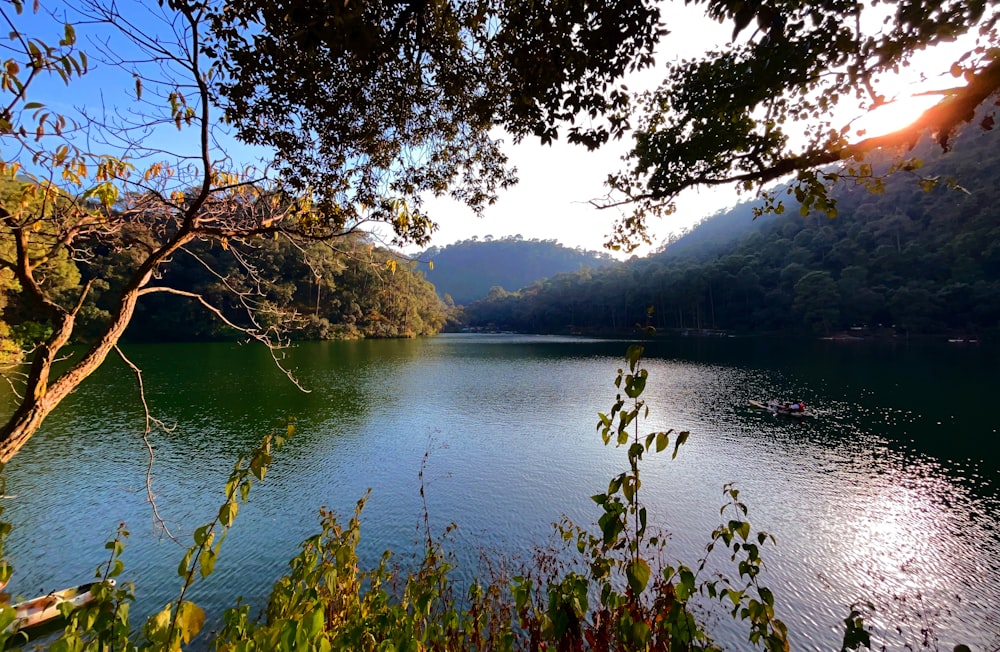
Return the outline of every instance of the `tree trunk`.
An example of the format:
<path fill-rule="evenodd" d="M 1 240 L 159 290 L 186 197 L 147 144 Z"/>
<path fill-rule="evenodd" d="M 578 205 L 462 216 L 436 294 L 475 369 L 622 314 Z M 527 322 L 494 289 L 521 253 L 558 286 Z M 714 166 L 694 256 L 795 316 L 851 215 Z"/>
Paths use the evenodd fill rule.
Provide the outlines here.
<path fill-rule="evenodd" d="M 108 354 L 117 344 L 131 320 L 139 297 L 151 278 L 155 268 L 193 238 L 189 227 L 185 227 L 175 235 L 173 239 L 144 260 L 123 290 L 118 306 L 103 333 L 78 362 L 56 379 L 51 379 L 52 367 L 60 352 L 70 340 L 75 324 L 75 317 L 83 301 L 72 311 L 60 311 L 54 317 L 54 332 L 47 342 L 39 346 L 29 370 L 25 395 L 19 406 L 0 430 L 0 463 L 5 464 L 22 448 L 41 425 L 46 417 L 84 380 L 101 366 Z M 192 215 L 199 208 L 196 202 L 190 210 Z"/>
<path fill-rule="evenodd" d="M 124 294 L 113 320 L 99 340 L 95 342 L 81 360 L 49 384 L 53 364 L 60 351 L 70 338 L 74 325 L 74 314 L 67 313 L 53 336 L 37 352 L 32 361 L 24 400 L 0 431 L 0 463 L 6 464 L 26 443 L 41 425 L 44 420 L 76 387 L 102 364 L 125 330 L 132 317 L 139 294 L 139 287 L 135 287 Z M 144 284 L 148 275 L 138 285 Z"/>

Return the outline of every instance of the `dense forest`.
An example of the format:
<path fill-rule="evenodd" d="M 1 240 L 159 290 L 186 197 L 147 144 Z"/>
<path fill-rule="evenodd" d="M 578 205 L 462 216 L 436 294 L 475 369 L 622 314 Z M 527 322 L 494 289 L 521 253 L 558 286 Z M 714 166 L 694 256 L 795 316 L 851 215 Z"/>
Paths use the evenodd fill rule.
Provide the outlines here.
<path fill-rule="evenodd" d="M 445 307 L 435 294 L 433 286 L 409 263 L 390 250 L 374 244 L 364 235 L 358 233 L 335 243 L 316 243 L 304 251 L 285 239 L 269 239 L 256 243 L 255 262 L 259 276 L 272 280 L 264 286 L 263 300 L 266 305 L 257 313 L 279 315 L 288 322 L 290 336 L 297 339 L 346 339 L 420 336 L 438 332 L 446 321 Z M 164 279 L 176 287 L 188 287 L 222 308 L 228 319 L 236 321 L 247 314 L 234 303 L 232 288 L 237 290 L 236 296 L 246 296 L 248 278 L 241 274 L 232 251 L 217 246 L 174 261 Z M 223 324 L 197 303 L 168 295 L 153 295 L 139 306 L 128 334 L 130 339 L 155 340 L 232 338 Z M 210 272 L 203 262 L 208 256 L 213 270 L 225 269 L 229 273 L 221 278 Z"/>
<path fill-rule="evenodd" d="M 838 215 L 831 220 L 825 213 L 801 215 L 794 205 L 782 214 L 766 214 L 753 221 L 753 206 L 742 205 L 729 214 L 711 219 L 657 255 L 602 269 L 557 275 L 512 293 L 500 292 L 464 308 L 469 326 L 537 332 L 621 332 L 646 321 L 649 307 L 653 324 L 660 329 L 829 334 L 847 330 L 977 337 L 996 336 L 1000 322 L 1000 191 L 995 182 L 1000 173 L 998 134 L 969 128 L 954 152 L 943 154 L 929 141 L 916 148 L 910 170 L 879 178 L 886 165 L 873 161 L 873 174 L 860 182 L 842 177 L 834 190 Z M 732 241 L 730 229 L 716 229 L 716 223 L 730 224 L 735 219 L 753 227 Z M 781 187 L 775 196 L 789 201 Z"/>
<path fill-rule="evenodd" d="M 483 239 L 473 238 L 442 247 L 431 247 L 416 258 L 422 262 L 420 268 L 434 285 L 442 298 L 449 297 L 457 304 L 467 304 L 485 297 L 495 287 L 511 290 L 521 288 L 536 280 L 568 272 L 575 272 L 585 267 L 596 268 L 612 264 L 615 260 L 607 253 L 572 249 L 551 240 L 525 240 L 519 235 L 497 239 L 487 236 Z"/>
<path fill-rule="evenodd" d="M 179 253 L 159 277 L 175 291 L 148 295 L 138 306 L 125 338 L 132 341 L 206 340 L 232 338 L 235 332 L 226 322 L 238 327 L 260 331 L 275 329 L 274 336 L 308 339 L 407 337 L 437 333 L 446 321 L 446 308 L 415 264 L 357 232 L 330 243 L 315 243 L 305 247 L 280 237 L 219 244 L 198 242 Z M 143 233 L 131 233 L 132 247 L 98 249 L 93 257 L 76 260 L 64 254 L 46 264 L 43 283 L 58 296 L 76 296 L 88 283 L 87 302 L 78 315 L 77 341 L 87 341 L 107 319 L 136 251 L 143 246 Z M 9 270 L 0 271 L 0 341 L 8 357 L 51 328 L 50 324 L 32 317 L 36 313 Z M 11 248 L 14 244 L 5 240 L 0 246 Z M 248 274 L 247 260 L 254 260 Z"/>

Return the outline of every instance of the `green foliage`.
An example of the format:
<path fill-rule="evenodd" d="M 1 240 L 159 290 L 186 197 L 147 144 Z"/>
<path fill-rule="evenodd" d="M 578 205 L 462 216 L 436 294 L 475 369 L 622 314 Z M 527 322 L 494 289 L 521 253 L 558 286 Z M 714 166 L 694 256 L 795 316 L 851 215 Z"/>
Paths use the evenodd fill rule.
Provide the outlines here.
<path fill-rule="evenodd" d="M 793 301 L 793 306 L 802 316 L 802 320 L 809 325 L 816 332 L 824 335 L 829 333 L 833 325 L 840 323 L 838 306 L 840 302 L 840 296 L 836 282 L 830 273 L 825 271 L 813 271 L 804 275 L 795 283 L 794 288 L 795 297 Z"/>
<path fill-rule="evenodd" d="M 303 543 L 301 553 L 289 562 L 290 572 L 274 585 L 264 621 L 252 621 L 245 606 L 237 606 L 224 614 L 225 625 L 212 645 L 217 651 L 274 649 L 317 650 L 452 649 L 451 644 L 462 639 L 465 626 L 472 634 L 484 621 L 471 622 L 472 613 L 457 609 L 448 576 L 449 566 L 444 563 L 436 546 L 429 546 L 421 565 L 403 578 L 388 566 L 388 552 L 378 567 L 369 571 L 360 571 L 356 550 L 360 537 L 360 517 L 366 498 L 359 500 L 354 515 L 346 527 L 341 526 L 332 512 L 324 509 L 320 512 L 321 532 Z M 483 595 L 475 585 L 470 593 L 471 603 L 481 610 L 484 604 Z M 393 589 L 399 582 L 402 588 L 397 594 Z"/>
<path fill-rule="evenodd" d="M 284 239 L 260 239 L 246 243 L 230 243 L 227 248 L 191 246 L 192 256 L 179 256 L 162 278 L 174 287 L 203 296 L 233 323 L 252 328 L 250 315 L 229 300 L 234 290 L 240 293 L 258 292 L 273 316 L 268 324 L 293 339 L 318 340 L 423 336 L 439 332 L 446 319 L 445 307 L 416 266 L 359 234 L 342 238 L 335 247 L 317 244 L 301 248 Z M 231 338 L 233 332 L 200 305 L 176 296 L 152 296 L 139 305 L 126 338 L 135 341 L 210 340 Z M 96 266 L 95 271 L 114 278 L 119 262 L 109 257 L 103 270 Z M 255 276 L 247 276 L 239 262 L 252 256 L 256 261 Z M 110 310 L 114 292 L 96 304 L 100 308 Z M 215 274 L 221 271 L 227 280 L 224 285 Z M 100 323 L 86 325 L 89 333 Z M 204 267 L 208 261 L 216 273 Z"/>
<path fill-rule="evenodd" d="M 658 536 L 648 536 L 647 511 L 641 500 L 640 462 L 645 454 L 667 451 L 673 431 L 642 434 L 640 425 L 650 413 L 642 397 L 650 375 L 642 365 L 643 346 L 635 344 L 627 348 L 625 368 L 619 369 L 614 384 L 620 391 L 609 412 L 600 414 L 597 427 L 604 443 L 626 448 L 628 470 L 612 479 L 606 492 L 592 497 L 604 512 L 599 520 L 600 536 L 596 538 L 568 522 L 558 528 L 564 540 L 577 542 L 575 548 L 588 559 L 589 577 L 599 591 L 601 603 L 591 623 L 586 624 L 581 638 L 599 649 L 633 650 L 714 649 L 709 636 L 690 611 L 690 601 L 700 594 L 719 599 L 728 598 L 736 606 L 730 613 L 750 624 L 749 641 L 770 650 L 788 650 L 787 632 L 783 623 L 774 617 L 772 594 L 756 581 L 762 568 L 759 546 L 771 538 L 765 533 L 757 533 L 757 543 L 750 542 L 751 528 L 747 520 L 730 520 L 715 531 L 705 553 L 712 553 L 718 540 L 733 546 L 730 561 L 737 565 L 740 579 L 732 582 L 723 575 L 711 580 L 699 579 L 708 559 L 706 554 L 694 571 L 682 564 L 675 567 L 660 565 L 666 540 Z M 738 490 L 728 485 L 725 489 L 733 508 L 746 518 L 746 507 L 738 501 Z M 674 434 L 673 459 L 690 436 L 687 430 Z M 565 613 L 569 598 L 581 592 L 567 594 L 564 589 L 555 594 Z M 753 588 L 758 598 L 745 598 Z"/>
<path fill-rule="evenodd" d="M 135 600 L 134 587 L 131 583 L 120 584 L 114 581 L 124 570 L 122 555 L 129 532 L 123 523 L 105 547 L 109 552 L 109 560 L 96 569 L 96 575 L 100 580 L 91 590 L 94 600 L 87 605 L 66 614 L 66 624 L 62 635 L 48 647 L 54 652 L 76 652 L 84 650 L 119 650 L 123 652 L 146 650 L 179 651 L 199 634 L 205 622 L 206 615 L 202 607 L 184 598 L 196 579 L 208 577 L 212 572 L 222 544 L 238 510 L 238 505 L 246 501 L 253 483 L 264 479 L 274 451 L 280 449 L 294 432 L 294 423 L 289 421 L 263 439 L 259 445 L 236 462 L 225 487 L 225 498 L 215 519 L 195 529 L 192 546 L 187 549 L 178 567 L 178 573 L 182 580 L 178 598 L 147 619 L 140 632 L 133 631 L 130 622 L 130 606 Z"/>

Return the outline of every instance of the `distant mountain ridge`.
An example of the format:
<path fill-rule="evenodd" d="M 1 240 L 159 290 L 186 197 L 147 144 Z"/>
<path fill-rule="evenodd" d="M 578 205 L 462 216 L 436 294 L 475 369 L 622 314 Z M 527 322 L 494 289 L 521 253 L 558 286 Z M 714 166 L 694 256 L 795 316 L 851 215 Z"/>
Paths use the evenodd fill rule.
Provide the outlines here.
<path fill-rule="evenodd" d="M 615 262 L 610 254 L 569 248 L 553 240 L 525 240 L 518 236 L 495 239 L 488 236 L 484 239 L 471 239 L 440 247 L 432 247 L 417 256 L 418 268 L 437 289 L 440 297 L 450 296 L 456 304 L 461 305 L 484 298 L 494 286 L 499 286 L 508 291 L 516 291 L 538 280 L 562 273 L 576 272 L 585 267 L 598 268 Z"/>

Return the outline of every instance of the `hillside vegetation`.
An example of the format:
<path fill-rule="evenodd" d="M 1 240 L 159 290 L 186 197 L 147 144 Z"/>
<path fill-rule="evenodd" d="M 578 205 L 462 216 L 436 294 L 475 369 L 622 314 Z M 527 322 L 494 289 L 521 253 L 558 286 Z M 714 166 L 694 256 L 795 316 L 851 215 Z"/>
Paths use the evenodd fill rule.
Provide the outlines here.
<path fill-rule="evenodd" d="M 706 222 L 658 255 L 593 271 L 557 275 L 512 294 L 493 296 L 466 308 L 468 325 L 538 332 L 622 332 L 646 321 L 648 308 L 653 308 L 652 323 L 660 329 L 719 329 L 743 333 L 769 332 L 830 334 L 847 329 L 893 328 L 896 333 L 977 337 L 997 335 L 1000 316 L 1000 192 L 995 181 L 1000 171 L 998 134 L 971 128 L 954 152 L 944 154 L 930 142 L 916 148 L 910 170 L 881 178 L 888 164 L 874 160 L 871 170 L 855 169 L 858 178 L 843 176 L 833 191 L 838 215 L 832 219 L 813 211 L 802 217 L 793 196 L 778 188 L 777 197 L 785 202 L 783 215 L 766 214 L 754 221 L 752 206 L 744 205 Z M 731 243 L 718 225 L 731 223 L 735 217 L 754 227 Z"/>
<path fill-rule="evenodd" d="M 132 341 L 179 341 L 233 339 L 236 328 L 301 339 L 408 337 L 437 333 L 445 322 L 445 307 L 413 264 L 401 262 L 391 250 L 376 246 L 361 234 L 343 237 L 335 246 L 318 242 L 304 248 L 286 239 L 260 238 L 223 247 L 204 242 L 194 244 L 176 256 L 159 278 L 175 290 L 151 295 L 139 305 L 125 337 Z M 92 258 L 82 261 L 61 257 L 48 264 L 44 282 L 61 295 L 70 296 L 89 283 L 91 288 L 79 317 L 77 342 L 92 339 L 113 308 L 137 246 L 119 252 L 108 246 L 97 250 Z M 34 319 L 29 298 L 10 275 L 0 275 L 0 340 L 9 357 L 51 328 L 50 322 Z M 256 260 L 250 275 L 241 263 L 251 257 Z M 131 235 L 140 244 L 146 236 L 138 230 Z"/>

